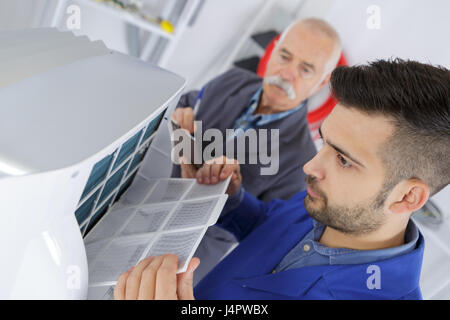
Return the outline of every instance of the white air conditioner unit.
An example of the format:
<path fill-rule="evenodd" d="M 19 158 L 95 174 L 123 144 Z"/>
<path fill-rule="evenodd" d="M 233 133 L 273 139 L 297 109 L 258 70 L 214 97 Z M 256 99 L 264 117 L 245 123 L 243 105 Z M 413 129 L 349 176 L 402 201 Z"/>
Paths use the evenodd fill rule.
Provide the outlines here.
<path fill-rule="evenodd" d="M 55 29 L 32 29 L 0 33 L 0 214 L 4 228 L 0 235 L 2 262 L 0 268 L 0 298 L 48 299 L 83 299 L 87 297 L 88 271 L 83 237 L 127 188 L 144 160 L 149 167 L 167 160 L 167 154 L 155 145 L 159 135 L 166 135 L 165 114 L 173 109 L 185 84 L 185 80 L 174 74 L 134 58 L 108 50 L 101 42 L 91 42 L 87 37 L 77 37 L 69 32 L 60 32 Z M 168 177 L 170 172 L 157 172 Z"/>

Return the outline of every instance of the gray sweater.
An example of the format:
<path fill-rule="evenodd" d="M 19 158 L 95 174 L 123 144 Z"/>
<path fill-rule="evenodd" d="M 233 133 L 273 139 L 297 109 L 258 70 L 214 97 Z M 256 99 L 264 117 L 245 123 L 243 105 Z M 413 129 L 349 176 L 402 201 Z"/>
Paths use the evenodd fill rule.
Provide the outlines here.
<path fill-rule="evenodd" d="M 269 165 L 253 164 L 241 164 L 241 171 L 243 179 L 243 187 L 251 194 L 266 202 L 275 198 L 288 199 L 297 192 L 305 189 L 305 175 L 302 169 L 303 165 L 316 154 L 316 149 L 312 140 L 306 119 L 307 110 L 306 106 L 283 118 L 269 123 L 257 129 L 279 129 L 279 169 L 276 175 L 261 175 L 260 168 Z M 252 97 L 262 84 L 262 78 L 251 72 L 237 68 L 233 68 L 209 82 L 205 86 L 200 106 L 196 117 L 196 121 L 202 121 L 202 131 L 212 128 L 219 129 L 225 138 L 225 129 L 233 129 L 235 121 L 246 109 Z M 177 107 L 193 107 L 199 91 L 190 91 L 181 97 Z M 180 166 L 175 166 L 172 176 L 180 177 Z M 268 134 L 268 142 L 270 143 L 271 134 Z"/>

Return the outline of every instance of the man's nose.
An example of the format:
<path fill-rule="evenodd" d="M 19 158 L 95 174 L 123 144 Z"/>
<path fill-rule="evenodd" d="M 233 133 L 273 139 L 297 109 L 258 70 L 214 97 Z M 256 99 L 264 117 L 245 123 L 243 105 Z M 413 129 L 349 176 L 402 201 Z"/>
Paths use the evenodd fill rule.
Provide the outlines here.
<path fill-rule="evenodd" d="M 324 168 L 321 164 L 321 159 L 320 161 L 321 156 L 320 152 L 303 166 L 303 171 L 304 171 L 306 175 L 312 176 L 316 179 L 319 180 L 323 180 L 325 177 L 325 172 Z"/>
<path fill-rule="evenodd" d="M 285 81 L 292 82 L 294 81 L 295 77 L 295 70 L 292 65 L 289 64 L 289 65 L 283 67 L 280 73 L 281 78 Z"/>

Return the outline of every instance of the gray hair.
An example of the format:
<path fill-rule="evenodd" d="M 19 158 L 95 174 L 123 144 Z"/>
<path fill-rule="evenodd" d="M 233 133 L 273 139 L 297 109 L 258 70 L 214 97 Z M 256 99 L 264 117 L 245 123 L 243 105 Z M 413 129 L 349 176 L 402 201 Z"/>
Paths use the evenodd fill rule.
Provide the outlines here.
<path fill-rule="evenodd" d="M 311 17 L 299 20 L 292 22 L 289 26 L 284 29 L 276 46 L 278 46 L 283 41 L 287 34 L 295 25 L 302 24 L 308 27 L 311 31 L 317 32 L 333 41 L 334 45 L 333 51 L 324 68 L 324 73 L 322 77 L 323 78 L 332 72 L 336 66 L 341 56 L 342 46 L 340 38 L 337 32 L 330 24 L 325 21 L 321 19 Z"/>

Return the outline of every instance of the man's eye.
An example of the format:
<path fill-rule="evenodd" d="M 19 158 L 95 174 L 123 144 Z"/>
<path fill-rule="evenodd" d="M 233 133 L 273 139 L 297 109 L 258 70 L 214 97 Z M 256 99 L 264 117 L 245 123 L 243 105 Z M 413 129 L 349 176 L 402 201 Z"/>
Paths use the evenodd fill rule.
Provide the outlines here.
<path fill-rule="evenodd" d="M 352 165 L 341 156 L 343 155 L 337 154 L 338 161 L 341 167 L 346 168 L 350 168 Z"/>
<path fill-rule="evenodd" d="M 310 73 L 311 72 L 310 69 L 309 69 L 305 67 L 303 67 L 302 70 L 303 73 Z"/>

